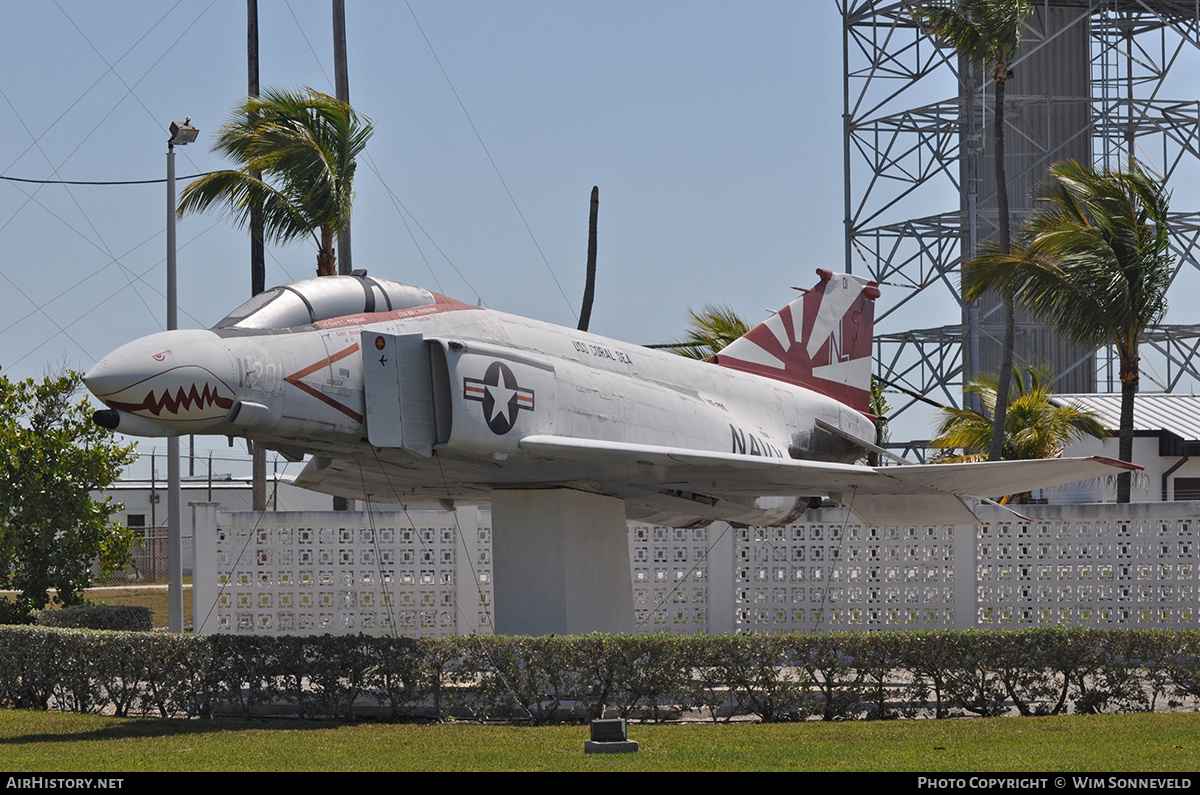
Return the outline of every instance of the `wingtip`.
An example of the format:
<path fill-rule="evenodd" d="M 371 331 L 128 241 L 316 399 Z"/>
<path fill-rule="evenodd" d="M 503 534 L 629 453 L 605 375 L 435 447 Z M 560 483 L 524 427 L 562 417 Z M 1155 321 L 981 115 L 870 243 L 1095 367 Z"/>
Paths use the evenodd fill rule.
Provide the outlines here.
<path fill-rule="evenodd" d="M 1143 471 L 1144 467 L 1134 463 L 1123 461 L 1109 457 L 1096 455 L 1098 456 L 1092 456 L 1088 459 L 1111 467 L 1131 471 Z"/>

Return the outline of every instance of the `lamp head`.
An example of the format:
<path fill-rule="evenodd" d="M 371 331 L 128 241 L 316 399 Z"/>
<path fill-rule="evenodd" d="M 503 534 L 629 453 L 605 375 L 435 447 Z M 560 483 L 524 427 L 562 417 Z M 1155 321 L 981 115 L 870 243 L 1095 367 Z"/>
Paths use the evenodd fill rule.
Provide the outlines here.
<path fill-rule="evenodd" d="M 174 121 L 171 122 L 169 128 L 171 135 L 169 143 L 173 145 L 184 145 L 193 142 L 198 135 L 199 130 L 191 125 L 189 115 L 182 123 Z"/>

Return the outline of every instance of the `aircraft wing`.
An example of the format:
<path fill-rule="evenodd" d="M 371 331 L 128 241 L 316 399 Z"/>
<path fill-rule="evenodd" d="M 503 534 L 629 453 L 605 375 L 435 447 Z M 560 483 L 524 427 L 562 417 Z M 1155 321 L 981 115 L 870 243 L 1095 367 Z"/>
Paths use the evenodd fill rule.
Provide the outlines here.
<path fill-rule="evenodd" d="M 625 466 L 640 482 L 682 484 L 697 491 L 750 497 L 833 495 L 867 524 L 974 524 L 977 520 L 959 497 L 963 495 L 993 497 L 1076 482 L 1142 467 L 1102 457 L 879 467 L 754 456 L 543 435 L 525 437 L 520 443 L 522 451 L 547 459 L 612 466 Z"/>

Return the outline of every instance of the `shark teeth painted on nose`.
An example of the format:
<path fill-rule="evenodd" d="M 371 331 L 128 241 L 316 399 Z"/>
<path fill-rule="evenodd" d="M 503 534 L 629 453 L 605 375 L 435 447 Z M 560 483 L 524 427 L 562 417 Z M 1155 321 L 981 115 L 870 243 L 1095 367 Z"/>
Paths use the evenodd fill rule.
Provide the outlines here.
<path fill-rule="evenodd" d="M 234 405 L 235 393 L 224 381 L 205 367 L 185 365 L 130 382 L 121 383 L 119 367 L 112 373 L 105 372 L 92 381 L 105 380 L 112 391 L 97 395 L 109 408 L 143 417 L 164 420 L 216 420 L 224 417 Z"/>
<path fill-rule="evenodd" d="M 164 389 L 157 398 L 153 389 L 149 391 L 140 403 L 128 403 L 109 400 L 108 405 L 115 409 L 131 413 L 148 412 L 158 418 L 164 410 L 172 414 L 178 415 L 190 412 L 194 409 L 202 412 L 213 405 L 226 413 L 233 405 L 233 399 L 220 394 L 219 389 L 206 382 L 199 391 L 195 382 L 186 391 L 183 387 L 177 388 L 172 396 L 170 389 Z"/>

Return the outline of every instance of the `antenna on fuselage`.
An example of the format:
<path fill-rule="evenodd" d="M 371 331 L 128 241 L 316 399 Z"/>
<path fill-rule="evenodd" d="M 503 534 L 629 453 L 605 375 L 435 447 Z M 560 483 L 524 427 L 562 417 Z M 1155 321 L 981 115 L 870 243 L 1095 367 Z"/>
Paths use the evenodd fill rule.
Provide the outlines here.
<path fill-rule="evenodd" d="M 579 331 L 587 331 L 589 325 L 594 296 L 596 269 L 598 203 L 598 186 L 594 186 L 591 193 L 589 224 L 589 232 L 585 288 L 578 327 Z"/>

